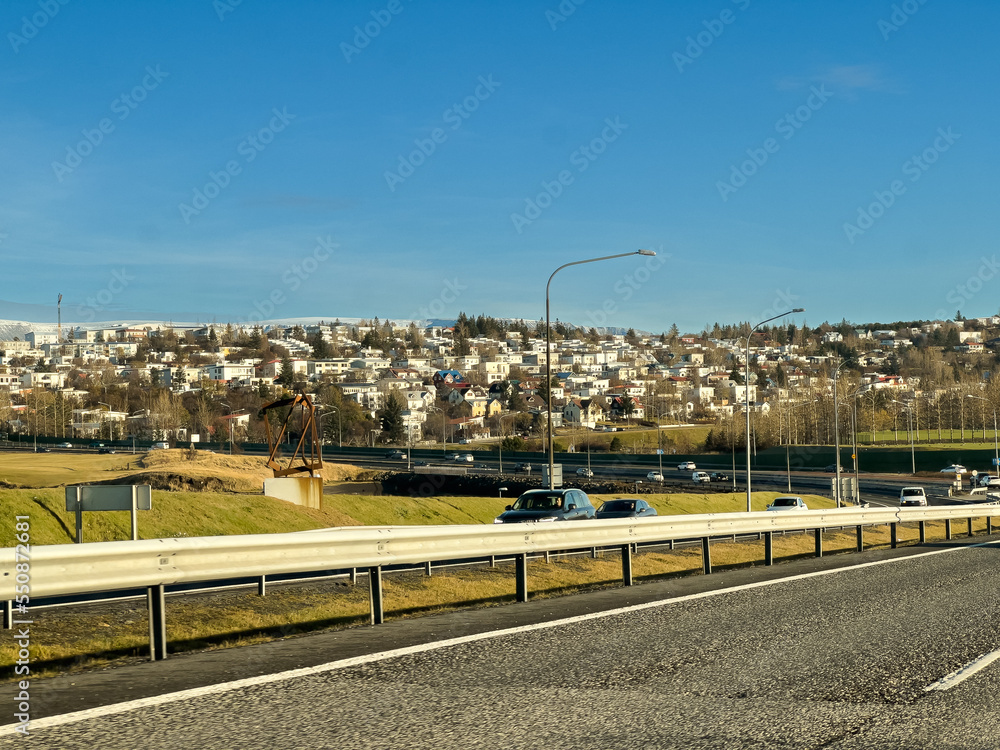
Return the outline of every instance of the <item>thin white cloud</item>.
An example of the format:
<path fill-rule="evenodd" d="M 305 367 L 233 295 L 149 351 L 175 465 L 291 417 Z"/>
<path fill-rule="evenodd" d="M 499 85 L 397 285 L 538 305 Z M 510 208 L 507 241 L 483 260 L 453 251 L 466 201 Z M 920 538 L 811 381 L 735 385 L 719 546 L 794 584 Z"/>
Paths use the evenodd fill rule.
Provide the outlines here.
<path fill-rule="evenodd" d="M 802 88 L 819 83 L 827 85 L 839 96 L 850 97 L 861 91 L 877 91 L 898 93 L 899 89 L 894 83 L 885 77 L 877 65 L 831 65 L 813 75 L 804 77 L 787 77 L 778 81 L 777 88 L 785 90 Z"/>

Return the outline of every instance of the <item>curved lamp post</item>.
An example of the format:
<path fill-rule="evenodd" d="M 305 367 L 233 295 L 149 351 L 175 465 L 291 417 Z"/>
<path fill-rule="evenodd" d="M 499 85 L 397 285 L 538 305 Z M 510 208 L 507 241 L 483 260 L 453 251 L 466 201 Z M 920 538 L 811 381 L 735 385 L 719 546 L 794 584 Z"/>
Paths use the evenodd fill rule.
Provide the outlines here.
<path fill-rule="evenodd" d="M 841 469 L 839 434 L 839 414 L 838 381 L 839 373 L 842 367 L 847 364 L 848 360 L 842 360 L 835 370 L 834 379 L 834 396 L 835 418 L 835 459 L 836 481 L 835 495 L 836 507 L 840 508 L 842 504 Z"/>
<path fill-rule="evenodd" d="M 908 419 L 908 430 L 910 434 L 911 450 L 911 471 L 914 476 L 916 474 L 915 465 L 914 431 L 913 419 L 913 406 L 909 403 L 893 399 L 892 402 L 900 405 L 907 409 Z"/>
<path fill-rule="evenodd" d="M 502 427 L 503 418 L 515 418 L 519 415 L 515 412 L 499 416 L 498 421 L 500 435 L 499 436 L 498 446 L 499 458 L 499 475 L 503 475 L 502 450 L 502 444 L 504 437 Z"/>
<path fill-rule="evenodd" d="M 746 417 L 746 471 L 747 487 L 746 492 L 747 512 L 752 512 L 751 502 L 752 498 L 751 489 L 750 431 L 749 372 L 749 363 L 750 341 L 754 332 L 761 326 L 769 322 L 790 314 L 804 312 L 804 308 L 796 308 L 761 321 L 752 327 L 747 336 L 746 344 L 745 377 Z"/>
<path fill-rule="evenodd" d="M 339 438 L 338 443 L 338 448 L 342 448 L 342 415 L 338 407 L 324 406 L 323 409 L 327 409 L 331 412 L 336 412 L 338 416 L 338 434 Z M 331 415 L 328 412 L 327 414 L 323 414 L 317 419 L 320 426 L 320 433 L 322 437 L 322 420 L 326 417 Z"/>
<path fill-rule="evenodd" d="M 545 309 L 546 313 L 546 369 L 547 413 L 548 461 L 549 489 L 554 489 L 554 438 L 552 408 L 551 363 L 551 335 L 549 289 L 552 279 L 560 270 L 571 266 L 636 255 L 651 256 L 657 255 L 654 251 L 640 249 L 633 252 L 616 254 L 566 263 L 556 269 L 550 276 L 546 285 Z"/>
<path fill-rule="evenodd" d="M 997 428 L 997 411 L 996 406 L 992 404 L 987 398 L 967 394 L 967 398 L 978 400 L 991 404 L 993 409 L 994 421 L 995 454 L 994 465 L 994 472 L 1000 472 L 1000 447 L 998 447 Z"/>

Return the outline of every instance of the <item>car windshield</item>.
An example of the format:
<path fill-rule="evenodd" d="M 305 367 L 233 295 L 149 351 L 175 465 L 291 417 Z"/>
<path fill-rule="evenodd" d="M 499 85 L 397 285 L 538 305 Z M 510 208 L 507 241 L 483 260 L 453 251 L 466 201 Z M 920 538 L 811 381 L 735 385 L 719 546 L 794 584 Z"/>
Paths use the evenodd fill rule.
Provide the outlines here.
<path fill-rule="evenodd" d="M 924 491 L 920 488 L 904 488 L 902 491 L 903 496 L 924 496 Z"/>
<path fill-rule="evenodd" d="M 631 511 L 635 509 L 635 502 L 628 500 L 612 500 L 604 503 L 601 508 L 601 511 L 606 512 L 614 512 Z"/>
<path fill-rule="evenodd" d="M 563 496 L 559 493 L 552 493 L 542 492 L 540 493 L 527 493 L 523 495 L 513 504 L 512 509 L 517 510 L 556 510 L 563 507 Z"/>
<path fill-rule="evenodd" d="M 778 506 L 790 506 L 797 505 L 797 499 L 793 498 L 778 498 L 774 500 L 773 505 Z"/>

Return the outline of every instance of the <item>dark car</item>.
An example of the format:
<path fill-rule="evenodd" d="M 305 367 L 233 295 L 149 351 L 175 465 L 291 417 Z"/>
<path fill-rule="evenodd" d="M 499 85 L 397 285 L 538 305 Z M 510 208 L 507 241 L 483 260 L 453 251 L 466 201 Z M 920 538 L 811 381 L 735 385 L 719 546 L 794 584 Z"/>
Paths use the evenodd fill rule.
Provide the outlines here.
<path fill-rule="evenodd" d="M 657 515 L 657 511 L 644 500 L 636 498 L 620 498 L 604 502 L 596 512 L 596 519 L 651 517 Z"/>
<path fill-rule="evenodd" d="M 98 449 L 98 454 L 115 454 L 115 449 L 108 447 L 102 447 Z"/>
<path fill-rule="evenodd" d="M 392 459 L 401 460 L 406 458 L 406 454 L 400 450 L 393 450 L 386 453 L 385 456 L 388 459 Z"/>
<path fill-rule="evenodd" d="M 731 480 L 731 476 L 723 472 L 711 472 L 709 475 L 711 482 L 727 482 Z"/>
<path fill-rule="evenodd" d="M 536 489 L 526 491 L 493 522 L 496 523 L 545 522 L 579 520 L 594 518 L 596 511 L 586 493 L 578 489 Z"/>
<path fill-rule="evenodd" d="M 89 444 L 90 449 L 91 448 L 100 448 L 104 447 L 104 442 L 94 441 Z"/>
<path fill-rule="evenodd" d="M 517 463 L 515 466 L 515 471 L 523 471 L 529 474 L 531 473 L 532 467 L 530 463 Z"/>

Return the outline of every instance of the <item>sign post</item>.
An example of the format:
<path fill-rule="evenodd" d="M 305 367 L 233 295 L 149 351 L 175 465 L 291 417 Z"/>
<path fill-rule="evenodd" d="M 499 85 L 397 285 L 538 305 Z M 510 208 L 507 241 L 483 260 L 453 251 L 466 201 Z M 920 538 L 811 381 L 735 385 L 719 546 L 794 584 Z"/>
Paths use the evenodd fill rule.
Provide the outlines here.
<path fill-rule="evenodd" d="M 138 540 L 137 523 L 137 510 L 151 510 L 151 485 L 70 485 L 65 488 L 66 510 L 76 514 L 76 543 L 83 543 L 82 517 L 83 511 L 131 511 L 131 540 Z"/>

